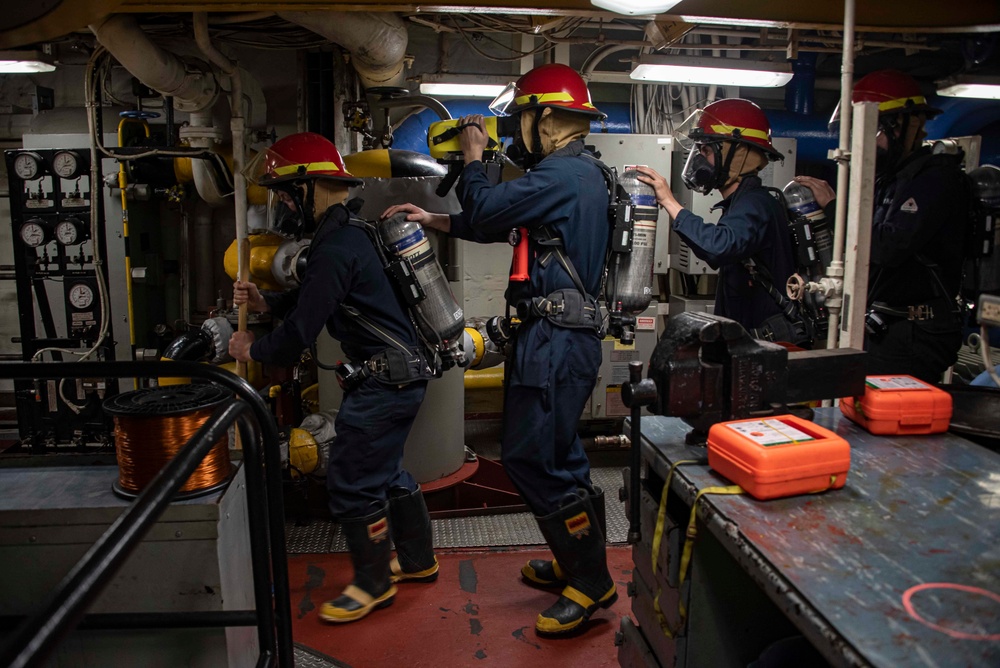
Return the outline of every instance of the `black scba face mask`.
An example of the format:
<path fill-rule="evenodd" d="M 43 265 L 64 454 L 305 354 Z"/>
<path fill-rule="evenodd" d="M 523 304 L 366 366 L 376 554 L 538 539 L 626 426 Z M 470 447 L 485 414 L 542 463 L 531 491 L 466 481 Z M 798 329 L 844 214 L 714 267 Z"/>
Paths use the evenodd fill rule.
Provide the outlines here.
<path fill-rule="evenodd" d="M 718 146 L 714 144 L 709 144 L 714 154 L 715 160 L 715 165 L 701 152 L 701 145 L 696 145 L 690 150 L 682 172 L 682 179 L 686 187 L 691 190 L 706 195 L 710 193 L 717 185 L 721 160 L 721 153 Z"/>
<path fill-rule="evenodd" d="M 315 231 L 315 223 L 311 214 L 313 205 L 312 190 L 314 185 L 308 180 L 304 186 L 296 183 L 274 187 L 275 191 L 285 192 L 295 204 L 295 211 L 283 201 L 279 200 L 277 204 L 272 206 L 272 227 L 281 234 L 294 237 L 298 239 Z"/>

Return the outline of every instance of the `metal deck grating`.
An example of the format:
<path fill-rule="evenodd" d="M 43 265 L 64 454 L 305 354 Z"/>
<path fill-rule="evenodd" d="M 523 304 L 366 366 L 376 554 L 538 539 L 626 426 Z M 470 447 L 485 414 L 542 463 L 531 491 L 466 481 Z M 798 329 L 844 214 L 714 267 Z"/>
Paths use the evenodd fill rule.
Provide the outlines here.
<path fill-rule="evenodd" d="M 442 519 L 431 520 L 435 546 L 441 548 L 480 548 L 531 545 L 541 545 L 545 542 L 530 512 Z M 289 553 L 321 553 L 346 551 L 346 545 L 339 525 L 327 520 L 314 519 L 299 527 L 291 522 L 286 523 L 287 549 Z M 608 543 L 625 543 L 628 526 L 623 504 L 618 500 L 618 490 L 622 484 L 621 470 L 617 468 L 596 468 L 591 470 L 594 482 L 605 490 Z"/>
<path fill-rule="evenodd" d="M 534 545 L 544 545 L 544 541 L 531 512 L 514 513 L 431 520 L 435 546 L 439 548 L 483 548 Z M 288 553 L 321 553 L 346 551 L 346 544 L 338 524 L 328 520 L 312 519 L 303 524 L 286 523 L 287 549 Z M 605 490 L 607 533 L 608 543 L 622 544 L 626 541 L 628 526 L 623 504 L 619 501 L 618 491 L 622 484 L 622 470 L 616 467 L 592 468 L 591 474 L 593 482 Z M 499 440 L 500 420 L 470 420 L 465 423 L 466 444 L 479 455 L 491 459 L 499 459 Z"/>

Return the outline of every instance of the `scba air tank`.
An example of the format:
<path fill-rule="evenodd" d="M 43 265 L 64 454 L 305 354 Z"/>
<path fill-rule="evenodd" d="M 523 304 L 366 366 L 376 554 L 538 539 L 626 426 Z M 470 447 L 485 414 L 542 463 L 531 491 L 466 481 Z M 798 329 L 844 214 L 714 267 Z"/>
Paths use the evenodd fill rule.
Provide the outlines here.
<path fill-rule="evenodd" d="M 397 257 L 408 261 L 413 270 L 413 279 L 425 296 L 411 306 L 421 336 L 444 356 L 463 367 L 465 360 L 461 345 L 464 331 L 464 316 L 462 308 L 458 305 L 439 264 L 433 249 L 421 225 L 414 221 L 407 221 L 405 211 L 385 219 L 379 226 L 380 238 L 389 251 Z"/>
<path fill-rule="evenodd" d="M 646 310 L 652 299 L 653 266 L 658 209 L 654 188 L 638 179 L 639 171 L 626 169 L 619 178 L 619 183 L 631 199 L 632 233 L 630 253 L 613 252 L 609 261 L 606 295 L 607 307 L 612 311 L 620 309 L 622 313 L 637 315 Z"/>
<path fill-rule="evenodd" d="M 795 219 L 799 217 L 807 219 L 811 233 L 811 239 L 803 239 L 799 241 L 800 245 L 811 241 L 816 257 L 809 259 L 808 264 L 818 265 L 818 273 L 823 274 L 832 261 L 832 251 L 833 241 L 831 231 L 823 208 L 819 206 L 810 188 L 792 180 L 783 190 L 790 217 L 794 226 Z"/>

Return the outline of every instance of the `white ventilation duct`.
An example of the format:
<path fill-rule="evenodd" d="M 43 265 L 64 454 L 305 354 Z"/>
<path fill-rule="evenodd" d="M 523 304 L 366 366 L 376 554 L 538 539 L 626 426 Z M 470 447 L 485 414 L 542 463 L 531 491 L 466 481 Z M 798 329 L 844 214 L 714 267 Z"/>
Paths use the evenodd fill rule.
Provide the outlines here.
<path fill-rule="evenodd" d="M 126 14 L 111 15 L 102 22 L 88 26 L 99 42 L 133 75 L 148 87 L 174 99 L 175 107 L 180 111 L 192 113 L 209 109 L 216 101 L 219 91 L 218 82 L 207 63 L 193 60 L 185 60 L 155 44 L 142 30 L 134 17 Z"/>
<path fill-rule="evenodd" d="M 348 50 L 351 54 L 352 62 L 364 88 L 383 86 L 399 87 L 404 84 L 403 66 L 407 42 L 407 32 L 404 22 L 399 16 L 389 13 L 339 12 L 320 11 L 314 12 L 282 11 L 276 13 L 282 18 L 318 34 Z"/>

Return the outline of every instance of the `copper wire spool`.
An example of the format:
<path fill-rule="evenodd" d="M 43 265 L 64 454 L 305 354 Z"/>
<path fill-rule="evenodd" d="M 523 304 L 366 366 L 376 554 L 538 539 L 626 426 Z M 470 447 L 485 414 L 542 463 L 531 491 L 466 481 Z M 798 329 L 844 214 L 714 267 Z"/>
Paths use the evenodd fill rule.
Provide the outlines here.
<path fill-rule="evenodd" d="M 219 405 L 232 399 L 232 394 L 213 384 L 192 384 L 144 389 L 117 395 L 104 402 L 104 410 L 114 418 L 114 437 L 119 469 L 119 478 L 113 485 L 114 493 L 127 498 L 135 498 L 208 420 Z M 190 498 L 210 493 L 224 486 L 231 473 L 228 439 L 224 436 L 214 444 L 209 453 L 178 492 L 176 499 Z"/>

